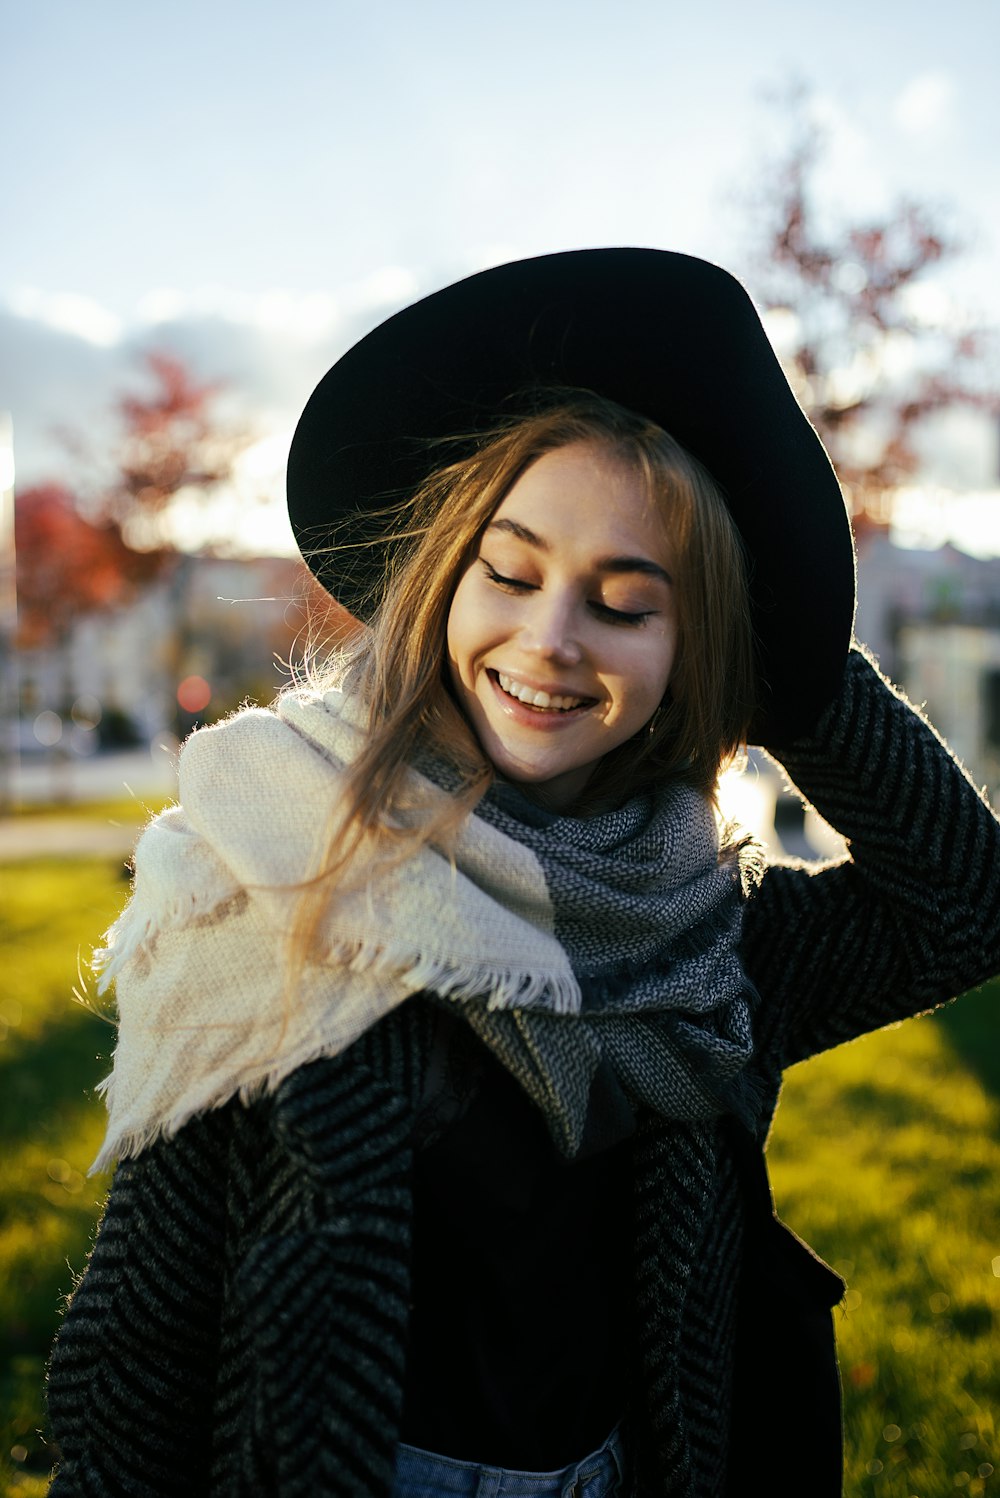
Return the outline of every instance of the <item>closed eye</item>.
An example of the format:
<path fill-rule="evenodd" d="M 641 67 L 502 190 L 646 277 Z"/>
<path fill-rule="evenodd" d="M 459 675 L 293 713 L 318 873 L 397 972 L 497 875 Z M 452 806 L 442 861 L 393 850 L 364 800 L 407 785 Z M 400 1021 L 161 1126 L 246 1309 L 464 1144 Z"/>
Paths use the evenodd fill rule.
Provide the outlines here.
<path fill-rule="evenodd" d="M 633 627 L 640 626 L 658 610 L 647 610 L 632 612 L 615 609 L 597 600 L 593 600 L 589 605 L 593 613 L 599 618 L 612 624 Z M 539 590 L 539 585 L 504 575 L 499 572 L 484 558 L 479 559 L 486 573 L 488 580 L 502 590 L 515 595 Z"/>
<path fill-rule="evenodd" d="M 510 592 L 517 593 L 537 590 L 537 585 L 518 579 L 511 578 L 500 574 L 484 557 L 480 559 L 489 580 L 503 590 Z"/>
<path fill-rule="evenodd" d="M 616 624 L 636 626 L 641 625 L 657 611 L 653 610 L 634 612 L 621 611 L 601 603 L 593 602 L 590 607 L 598 616 Z"/>

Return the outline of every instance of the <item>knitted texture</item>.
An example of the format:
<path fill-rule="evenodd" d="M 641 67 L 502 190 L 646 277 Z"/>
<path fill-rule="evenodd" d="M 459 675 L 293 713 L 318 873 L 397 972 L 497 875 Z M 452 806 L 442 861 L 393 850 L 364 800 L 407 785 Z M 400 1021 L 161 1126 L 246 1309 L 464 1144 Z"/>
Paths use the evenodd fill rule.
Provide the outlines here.
<path fill-rule="evenodd" d="M 341 1055 L 300 1069 L 267 1098 L 208 1114 L 119 1167 L 90 1265 L 72 1300 L 51 1360 L 49 1399 L 53 1431 L 61 1457 L 53 1495 L 340 1495 L 388 1498 L 402 1394 L 409 1242 L 409 1162 L 422 1089 L 432 1006 L 422 1000 L 404 1005 Z M 766 1092 L 761 1135 L 776 1104 L 782 1069 L 795 1060 L 945 1000 L 1000 971 L 1000 825 L 934 734 L 857 653 L 850 659 L 841 693 L 811 736 L 782 751 L 781 760 L 809 800 L 850 841 L 850 857 L 818 868 L 772 866 L 747 906 L 741 952 L 760 993 L 754 1065 Z M 724 1493 L 743 1211 L 724 1129 L 671 1122 L 646 1111 L 634 1142 L 635 1341 L 628 1424 L 636 1460 L 638 1498 L 720 1498 Z M 756 1476 L 769 1494 L 826 1491 L 813 1472 L 783 1474 L 777 1450 L 773 1468 Z"/>

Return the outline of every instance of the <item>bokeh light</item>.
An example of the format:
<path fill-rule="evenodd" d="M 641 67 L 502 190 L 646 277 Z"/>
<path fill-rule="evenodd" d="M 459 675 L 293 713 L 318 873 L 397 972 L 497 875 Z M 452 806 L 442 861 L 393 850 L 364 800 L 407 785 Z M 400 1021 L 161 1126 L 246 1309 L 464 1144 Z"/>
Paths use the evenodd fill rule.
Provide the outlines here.
<path fill-rule="evenodd" d="M 38 743 L 44 747 L 52 747 L 60 741 L 63 731 L 63 722 L 59 715 L 50 709 L 45 709 L 36 716 L 33 725 L 34 735 Z"/>
<path fill-rule="evenodd" d="M 102 708 L 99 700 L 91 694 L 83 694 L 74 701 L 71 711 L 71 716 L 75 725 L 81 729 L 87 730 L 94 729 L 100 723 L 102 716 Z"/>
<path fill-rule="evenodd" d="M 209 683 L 202 677 L 198 675 L 192 675 L 185 678 L 179 685 L 177 691 L 177 701 L 182 710 L 189 713 L 197 713 L 203 711 L 208 705 L 211 699 L 212 692 Z"/>

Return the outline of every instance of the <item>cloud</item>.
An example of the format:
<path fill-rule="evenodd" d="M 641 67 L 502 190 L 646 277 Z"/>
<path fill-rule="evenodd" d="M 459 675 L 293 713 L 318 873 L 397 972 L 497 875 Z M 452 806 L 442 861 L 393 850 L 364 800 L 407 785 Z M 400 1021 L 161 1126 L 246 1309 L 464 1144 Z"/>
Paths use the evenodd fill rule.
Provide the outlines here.
<path fill-rule="evenodd" d="M 46 293 L 32 287 L 22 287 L 13 293 L 9 300 L 10 307 L 20 317 L 35 320 L 54 330 L 71 334 L 98 347 L 109 347 L 121 338 L 122 326 L 120 319 L 92 298 L 75 293 Z"/>
<path fill-rule="evenodd" d="M 23 486 L 50 478 L 70 480 L 78 460 L 74 460 L 64 434 L 79 433 L 87 445 L 99 445 L 110 429 L 110 411 L 115 395 L 126 382 L 128 370 L 119 345 L 101 345 L 76 333 L 53 326 L 49 321 L 0 311 L 0 407 L 11 414 L 18 485 Z"/>
<path fill-rule="evenodd" d="M 917 75 L 905 86 L 895 100 L 892 113 L 898 127 L 907 134 L 922 135 L 942 132 L 952 125 L 955 90 L 953 78 L 945 72 L 933 71 Z"/>
<path fill-rule="evenodd" d="M 239 326 L 310 342 L 322 341 L 336 335 L 343 326 L 371 314 L 372 320 L 414 299 L 420 293 L 419 281 L 412 271 L 400 266 L 384 265 L 359 280 L 342 284 L 336 291 L 294 292 L 278 286 L 259 293 L 247 293 L 231 287 L 209 285 L 187 292 L 168 287 L 155 288 L 142 297 L 136 310 L 136 322 L 149 326 L 203 320 L 228 322 Z"/>
<path fill-rule="evenodd" d="M 342 353 L 385 317 L 424 290 L 413 273 L 401 267 L 387 267 L 329 293 L 294 294 L 278 290 L 252 296 L 215 288 L 185 294 L 165 287 L 148 293 L 129 322 L 120 321 L 88 297 L 21 290 L 0 312 L 0 409 L 12 415 L 18 482 L 20 487 L 51 479 L 79 485 L 96 476 L 115 436 L 115 405 L 123 392 L 143 388 L 143 354 L 155 349 L 181 358 L 198 381 L 219 383 L 226 407 L 257 441 L 292 428 L 314 386 Z"/>

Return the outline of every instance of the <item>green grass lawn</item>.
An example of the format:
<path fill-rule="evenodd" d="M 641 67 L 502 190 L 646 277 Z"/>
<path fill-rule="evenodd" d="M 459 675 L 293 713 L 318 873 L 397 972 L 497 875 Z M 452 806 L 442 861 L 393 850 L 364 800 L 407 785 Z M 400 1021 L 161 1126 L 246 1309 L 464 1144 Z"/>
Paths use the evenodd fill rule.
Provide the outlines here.
<path fill-rule="evenodd" d="M 1000 1319 L 1000 985 L 993 985 L 942 1012 L 875 1035 L 797 1068 L 787 1082 L 769 1155 L 780 1214 L 847 1277 L 846 1308 L 837 1312 L 845 1395 L 848 1498 L 933 1498 L 1000 1493 L 1000 1379 L 996 1338 Z M 63 1297 L 83 1264 L 106 1179 L 86 1176 L 102 1134 L 103 1110 L 93 1087 L 108 1070 L 113 1031 L 106 1020 L 72 999 L 80 963 L 128 895 L 124 869 L 116 860 L 38 860 L 0 865 L 0 935 L 5 957 L 0 1010 L 0 1495 L 44 1494 L 48 1464 L 41 1400 L 43 1366 Z M 802 1498 L 809 1496 L 809 1473 L 802 1473 Z"/>
<path fill-rule="evenodd" d="M 19 804 L 4 814 L 17 819 L 113 821 L 137 826 L 144 824 L 150 814 L 170 803 L 163 797 L 141 798 L 134 796 L 120 796 L 113 799 Z"/>
<path fill-rule="evenodd" d="M 36 860 L 0 865 L 0 942 L 5 956 L 0 998 L 0 1219 L 0 1493 L 25 1495 L 45 1492 L 46 1452 L 38 1434 L 41 1423 L 40 1388 L 45 1356 L 57 1319 L 59 1301 L 83 1264 L 107 1180 L 86 1175 L 101 1139 L 103 1107 L 93 1093 L 96 1083 L 107 1072 L 114 1033 L 109 1023 L 73 998 L 72 989 L 86 990 L 78 972 L 96 939 L 119 910 L 129 890 L 123 864 L 110 860 Z"/>
<path fill-rule="evenodd" d="M 1000 1323 L 1000 984 L 995 983 L 938 1013 L 871 1036 L 798 1067 L 789 1074 L 768 1154 L 779 1213 L 845 1276 L 849 1289 L 837 1317 L 847 1440 L 846 1492 L 852 1498 L 938 1498 L 957 1493 L 984 1495 L 1000 1491 L 1000 1366 L 996 1353 Z"/>

